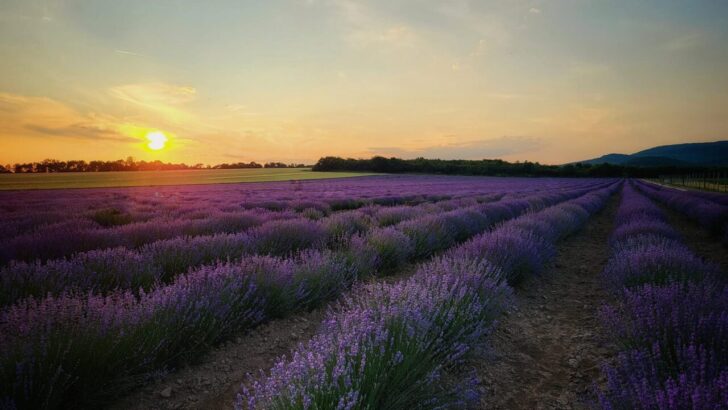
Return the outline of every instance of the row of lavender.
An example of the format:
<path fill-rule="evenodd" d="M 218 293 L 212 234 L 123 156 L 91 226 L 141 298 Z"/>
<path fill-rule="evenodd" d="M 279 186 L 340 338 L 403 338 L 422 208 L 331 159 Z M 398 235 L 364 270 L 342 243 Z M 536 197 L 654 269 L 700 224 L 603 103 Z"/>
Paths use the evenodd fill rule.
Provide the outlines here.
<path fill-rule="evenodd" d="M 481 194 L 527 191 L 535 189 L 565 188 L 569 184 L 579 185 L 582 181 L 567 181 L 555 179 L 541 179 L 539 186 L 526 178 L 487 178 L 420 176 L 382 176 L 329 180 L 278 182 L 269 183 L 150 187 L 103 189 L 0 192 L 0 236 L 8 238 L 39 229 L 46 229 L 47 225 L 68 223 L 68 219 L 78 219 L 74 222 L 100 228 L 136 222 L 171 219 L 205 219 L 218 213 L 236 212 L 247 209 L 260 208 L 276 211 L 287 209 L 303 210 L 309 208 L 324 212 L 357 208 L 367 204 L 407 204 Z"/>
<path fill-rule="evenodd" d="M 203 221 L 250 210 L 279 212 L 284 211 L 306 212 L 325 215 L 340 210 L 356 209 L 366 205 L 376 205 L 389 206 L 402 204 L 411 205 L 476 194 L 474 193 L 459 195 L 407 195 L 378 197 L 344 201 L 309 198 L 308 194 L 299 196 L 295 199 L 258 201 L 250 198 L 241 197 L 237 203 L 231 201 L 220 204 L 210 204 L 210 198 L 201 197 L 199 202 L 188 201 L 180 202 L 173 201 L 166 197 L 145 201 L 134 199 L 128 199 L 124 196 L 106 202 L 90 204 L 82 209 L 54 209 L 52 204 L 46 205 L 46 211 L 22 210 L 7 214 L 0 233 L 10 237 L 51 229 L 109 229 L 121 226 L 156 222 L 183 221 L 191 225 L 188 229 L 204 229 L 206 226 L 196 227 L 194 221 Z"/>
<path fill-rule="evenodd" d="M 322 211 L 314 208 L 297 209 L 292 208 L 279 211 L 272 211 L 257 209 L 232 212 L 221 212 L 201 218 L 181 218 L 170 220 L 166 219 L 135 223 L 103 229 L 88 226 L 88 221 L 82 223 L 76 220 L 51 225 L 10 239 L 0 248 L 0 263 L 13 260 L 26 261 L 39 261 L 68 256 L 84 251 L 117 247 L 133 249 L 159 241 L 181 237 L 205 236 L 228 233 L 236 233 L 251 228 L 260 226 L 270 221 L 300 218 L 325 221 L 326 217 Z M 416 205 L 395 205 L 391 206 L 369 205 L 359 208 L 361 212 L 374 218 L 382 227 L 427 213 L 501 199 L 505 194 L 490 194 L 488 195 L 474 195 L 439 201 L 424 201 Z M 326 212 L 329 217 L 352 211 Z"/>
<path fill-rule="evenodd" d="M 646 195 L 687 216 L 698 223 L 714 236 L 721 237 L 724 245 L 728 246 L 728 195 L 693 191 L 678 190 L 645 182 L 636 182 L 636 188 Z"/>
<path fill-rule="evenodd" d="M 484 345 L 495 321 L 507 306 L 512 292 L 510 286 L 539 271 L 554 253 L 553 245 L 558 240 L 578 229 L 594 213 L 603 207 L 609 197 L 620 187 L 617 183 L 562 204 L 521 216 L 473 239 L 420 266 L 411 278 L 392 284 L 376 283 L 359 287 L 330 314 L 315 337 L 297 348 L 290 359 L 281 358 L 268 373 L 263 373 L 238 395 L 236 408 L 259 409 L 464 408 L 478 400 L 477 380 L 461 366 L 470 354 Z"/>
<path fill-rule="evenodd" d="M 351 235 L 366 233 L 374 228 L 400 224 L 406 226 L 406 221 L 428 220 L 428 216 L 446 211 L 471 208 L 477 211 L 483 206 L 503 196 L 503 193 L 486 196 L 466 197 L 415 206 L 402 206 L 388 207 L 370 206 L 352 211 L 342 211 L 317 220 L 275 214 L 273 220 L 239 233 L 206 235 L 154 241 L 136 250 L 131 250 L 121 247 L 79 253 L 73 257 L 39 262 L 12 262 L 7 266 L 0 269 L 0 285 L 4 291 L 0 295 L 0 306 L 10 304 L 24 297 L 32 296 L 39 297 L 48 294 L 57 295 L 65 291 L 105 293 L 115 289 L 147 290 L 159 283 L 170 283 L 178 274 L 186 272 L 189 268 L 219 260 L 236 260 L 244 256 L 257 254 L 284 255 L 303 249 L 319 249 L 345 246 Z M 63 237 L 55 243 L 64 244 Z M 413 227 L 421 222 L 412 222 Z"/>
<path fill-rule="evenodd" d="M 719 269 L 696 256 L 682 243 L 679 235 L 666 221 L 665 215 L 655 204 L 631 187 L 627 186 L 617 215 L 616 226 L 610 240 L 613 253 L 604 272 L 605 279 L 614 290 L 618 300 L 615 304 L 603 308 L 601 315 L 620 352 L 614 365 L 605 367 L 607 387 L 599 391 L 599 403 L 603 409 L 723 409 L 728 407 L 728 289 L 724 274 Z"/>
<path fill-rule="evenodd" d="M 402 224 L 406 221 L 425 220 L 428 216 L 459 209 L 477 209 L 503 196 L 497 195 L 468 197 L 413 206 L 398 206 L 390 207 L 370 206 L 352 211 L 342 211 L 320 219 L 312 220 L 284 212 L 256 215 L 254 220 L 261 223 L 239 233 L 204 235 L 195 237 L 185 236 L 164 240 L 153 241 L 136 250 L 121 247 L 83 252 L 72 257 L 39 262 L 12 262 L 7 266 L 0 269 L 0 284 L 4 291 L 0 296 L 0 307 L 29 296 L 57 295 L 65 291 L 93 292 L 103 294 L 116 289 L 149 289 L 160 282 L 169 283 L 178 275 L 193 267 L 218 260 L 236 260 L 246 255 L 263 254 L 283 256 L 299 250 L 333 248 L 345 246 L 351 236 L 368 232 L 372 229 Z M 56 243 L 63 245 L 65 238 L 57 238 Z M 161 226 L 160 230 L 167 232 L 167 226 Z M 271 217 L 268 221 L 262 222 L 265 216 Z"/>
<path fill-rule="evenodd" d="M 268 319 L 315 306 L 337 295 L 357 278 L 396 267 L 411 260 L 428 256 L 476 234 L 495 222 L 513 217 L 531 208 L 542 208 L 583 194 L 593 187 L 578 190 L 548 194 L 446 212 L 400 223 L 396 227 L 378 228 L 364 235 L 352 235 L 346 246 L 335 250 L 309 250 L 290 257 L 256 256 L 245 257 L 236 262 L 205 266 L 178 277 L 169 285 L 156 287 L 148 292 L 115 291 L 105 296 L 95 294 L 81 295 L 69 294 L 41 299 L 29 298 L 4 310 L 0 315 L 0 405 L 24 408 L 56 408 L 72 401 L 90 403 L 96 397 L 109 395 L 138 384 L 155 372 L 185 361 L 241 330 L 248 329 Z M 286 234 L 276 239 L 286 241 Z"/>
<path fill-rule="evenodd" d="M 76 216 L 62 222 L 41 226 L 8 239 L 0 248 L 0 264 L 15 260 L 29 261 L 63 257 L 84 251 L 117 247 L 136 248 L 155 241 L 185 236 L 200 236 L 221 233 L 235 233 L 252 227 L 259 226 L 268 221 L 298 218 L 304 218 L 316 220 L 335 214 L 326 203 L 293 201 L 272 210 L 259 208 L 232 211 L 194 212 L 181 215 L 160 217 L 138 222 L 123 223 L 105 227 L 92 220 Z M 487 201 L 500 198 L 504 194 L 492 194 L 488 195 L 471 195 L 443 201 L 440 196 L 416 197 L 402 197 L 387 206 L 373 203 L 363 208 L 368 213 L 377 213 L 401 203 L 412 205 L 420 204 L 421 211 L 434 210 L 447 206 L 456 207 L 463 198 L 470 198 L 480 201 Z M 105 209 L 99 212 L 109 213 L 106 218 L 121 217 L 120 214 Z"/>
<path fill-rule="evenodd" d="M 307 190 L 285 195 L 280 190 L 264 189 L 269 184 L 252 184 L 259 189 L 230 187 L 229 191 L 212 190 L 188 193 L 184 187 L 168 188 L 167 194 L 151 199 L 140 199 L 121 189 L 105 191 L 106 201 L 93 200 L 98 193 L 77 190 L 72 202 L 59 204 L 56 197 L 67 198 L 67 191 L 48 191 L 55 194 L 43 196 L 42 210 L 36 209 L 28 198 L 22 207 L 12 205 L 13 197 L 5 198 L 6 202 L 0 202 L 0 208 L 15 209 L 14 212 L 0 212 L 0 236 L 5 239 L 0 246 L 0 265 L 14 259 L 23 260 L 46 259 L 67 256 L 77 252 L 119 246 L 134 248 L 152 241 L 177 237 L 233 232 L 262 223 L 267 220 L 300 216 L 316 219 L 340 210 L 353 209 L 369 206 L 413 205 L 458 198 L 481 196 L 518 196 L 521 192 L 543 189 L 563 189 L 570 185 L 583 186 L 586 181 L 541 181 L 537 184 L 517 181 L 506 191 L 494 191 L 495 187 L 504 188 L 502 179 L 485 179 L 481 181 L 465 181 L 455 178 L 449 183 L 428 183 L 429 177 L 412 177 L 408 180 L 399 178 L 392 181 L 385 179 L 374 179 L 375 185 L 367 178 L 355 179 L 354 186 L 362 188 L 355 197 L 328 197 L 329 191 L 325 183 L 307 185 Z M 276 196 L 260 199 L 261 192 Z M 222 198 L 212 197 L 217 192 Z M 0 199 L 8 193 L 0 193 Z M 77 202 L 86 206 L 72 205 Z"/>

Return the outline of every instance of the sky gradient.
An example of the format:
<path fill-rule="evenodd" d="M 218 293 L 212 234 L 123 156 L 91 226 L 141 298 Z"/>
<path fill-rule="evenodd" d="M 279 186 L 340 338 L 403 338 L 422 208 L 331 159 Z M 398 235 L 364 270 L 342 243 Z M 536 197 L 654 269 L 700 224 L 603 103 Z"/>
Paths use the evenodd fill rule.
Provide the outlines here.
<path fill-rule="evenodd" d="M 138 159 L 210 164 L 253 160 L 312 163 L 322 155 L 368 157 L 377 154 L 407 157 L 527 160 L 559 164 L 615 152 L 629 153 L 657 145 L 728 139 L 728 1 L 471 1 L 239 0 L 235 1 L 105 0 L 65 1 L 3 0 L 0 6 L 0 164 L 46 159 L 117 159 L 132 156 Z M 145 134 L 159 129 L 170 138 L 166 148 L 157 152 L 145 148 Z"/>

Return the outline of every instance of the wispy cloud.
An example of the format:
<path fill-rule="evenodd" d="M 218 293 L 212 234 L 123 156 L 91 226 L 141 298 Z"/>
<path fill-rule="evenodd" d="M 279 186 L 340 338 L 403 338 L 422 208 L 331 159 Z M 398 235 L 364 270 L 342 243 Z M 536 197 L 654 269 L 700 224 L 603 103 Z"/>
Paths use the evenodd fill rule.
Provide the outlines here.
<path fill-rule="evenodd" d="M 134 142 L 139 140 L 120 133 L 118 129 L 122 121 L 109 115 L 104 116 L 91 113 L 82 113 L 65 104 L 46 97 L 33 97 L 7 93 L 0 93 L 0 135 L 45 138 L 69 138 L 91 140 L 102 140 L 122 142 Z"/>
<path fill-rule="evenodd" d="M 114 52 L 119 54 L 137 56 L 142 57 L 146 57 L 143 54 L 131 51 L 119 49 L 115 49 Z"/>
<path fill-rule="evenodd" d="M 79 123 L 61 127 L 53 128 L 34 124 L 26 125 L 25 128 L 33 133 L 47 136 L 64 137 L 80 139 L 102 140 L 133 143 L 139 141 L 139 139 L 124 135 L 115 130 L 102 127 L 98 124 Z"/>
<path fill-rule="evenodd" d="M 157 104 L 163 104 L 174 105 L 183 104 L 192 101 L 196 96 L 196 89 L 193 87 L 162 83 L 144 83 L 142 84 L 131 84 L 112 87 L 110 90 L 111 95 L 125 101 L 144 106 L 153 106 Z"/>
<path fill-rule="evenodd" d="M 139 84 L 130 84 L 113 87 L 108 91 L 111 96 L 128 103 L 136 107 L 162 116 L 164 120 L 178 125 L 192 122 L 196 117 L 186 110 L 184 110 L 181 106 L 192 101 L 196 98 L 197 92 L 195 88 L 190 86 L 179 85 L 163 83 L 143 83 Z"/>
<path fill-rule="evenodd" d="M 541 12 L 541 10 L 537 8 L 533 7 L 529 9 L 529 13 L 534 14 L 540 14 Z"/>

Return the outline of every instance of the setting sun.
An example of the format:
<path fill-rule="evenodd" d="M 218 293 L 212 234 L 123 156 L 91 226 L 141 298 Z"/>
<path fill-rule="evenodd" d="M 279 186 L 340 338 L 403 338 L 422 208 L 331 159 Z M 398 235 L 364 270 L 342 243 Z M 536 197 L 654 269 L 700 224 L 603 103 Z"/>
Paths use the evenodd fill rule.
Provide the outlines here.
<path fill-rule="evenodd" d="M 160 131 L 155 131 L 147 134 L 146 137 L 149 141 L 147 145 L 149 149 L 156 150 L 160 150 L 164 148 L 166 143 L 168 139 L 165 134 Z"/>

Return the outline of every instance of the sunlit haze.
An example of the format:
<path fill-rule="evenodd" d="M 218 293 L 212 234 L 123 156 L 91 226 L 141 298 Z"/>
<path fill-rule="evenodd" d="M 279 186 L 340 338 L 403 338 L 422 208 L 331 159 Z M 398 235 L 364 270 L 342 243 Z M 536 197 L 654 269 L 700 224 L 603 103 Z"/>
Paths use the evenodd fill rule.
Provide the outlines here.
<path fill-rule="evenodd" d="M 405 157 L 528 160 L 561 164 L 613 152 L 629 153 L 656 145 L 728 139 L 728 1 L 359 1 L 355 0 L 237 1 L 67 1 L 3 0 L 0 6 L 0 164 L 54 159 L 155 159 L 193 164 L 247 161 L 315 162 L 322 155 L 368 157 L 377 154 Z"/>

